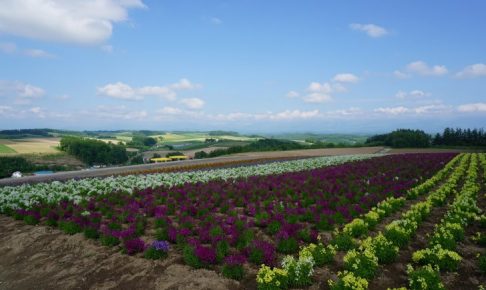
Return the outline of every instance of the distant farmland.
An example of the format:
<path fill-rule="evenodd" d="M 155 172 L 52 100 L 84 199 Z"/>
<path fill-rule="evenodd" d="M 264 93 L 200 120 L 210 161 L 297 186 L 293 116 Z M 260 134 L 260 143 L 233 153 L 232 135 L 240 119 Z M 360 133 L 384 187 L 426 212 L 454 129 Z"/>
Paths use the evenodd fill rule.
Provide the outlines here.
<path fill-rule="evenodd" d="M 38 153 L 51 154 L 61 152 L 56 148 L 59 144 L 59 138 L 30 138 L 26 139 L 0 139 L 0 154 L 29 154 Z"/>
<path fill-rule="evenodd" d="M 3 144 L 0 144 L 0 154 L 3 154 L 16 153 L 16 151 L 9 147 Z"/>

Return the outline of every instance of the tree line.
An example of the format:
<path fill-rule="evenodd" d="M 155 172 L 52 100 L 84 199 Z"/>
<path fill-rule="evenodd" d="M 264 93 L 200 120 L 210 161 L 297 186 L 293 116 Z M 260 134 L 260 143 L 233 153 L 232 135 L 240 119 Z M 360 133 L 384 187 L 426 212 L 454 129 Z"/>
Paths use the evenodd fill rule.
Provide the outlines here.
<path fill-rule="evenodd" d="M 457 129 L 450 128 L 446 128 L 441 135 L 439 132 L 435 135 L 432 141 L 434 145 L 459 146 L 486 146 L 486 132 L 482 129 L 467 129 L 455 128 Z"/>
<path fill-rule="evenodd" d="M 127 162 L 128 156 L 126 149 L 123 145 L 114 144 L 92 139 L 70 136 L 64 136 L 60 142 L 60 149 L 76 157 L 88 165 L 115 165 Z"/>
<path fill-rule="evenodd" d="M 389 133 L 385 134 L 374 135 L 366 140 L 365 144 L 372 146 L 388 146 L 396 148 L 421 148 L 433 146 L 478 146 L 476 147 L 486 146 L 486 132 L 482 129 L 461 129 L 445 128 L 443 133 L 438 133 L 433 137 L 421 130 L 403 129 L 399 129 Z"/>
<path fill-rule="evenodd" d="M 200 151 L 195 153 L 195 159 L 216 157 L 224 155 L 248 152 L 282 151 L 295 150 L 308 149 L 331 148 L 337 147 L 332 143 L 327 143 L 318 141 L 314 143 L 309 145 L 287 140 L 273 139 L 261 139 L 251 143 L 247 145 L 241 146 L 232 146 L 226 149 L 217 149 L 208 153 L 204 151 Z M 359 144 L 351 146 L 343 144 L 339 144 L 340 147 L 357 147 L 362 146 Z"/>
<path fill-rule="evenodd" d="M 396 148 L 420 148 L 429 147 L 431 144 L 431 136 L 423 131 L 421 130 L 403 129 L 399 129 L 390 133 L 384 134 L 375 135 L 370 137 L 366 140 L 365 144 L 372 146 L 388 146 Z"/>

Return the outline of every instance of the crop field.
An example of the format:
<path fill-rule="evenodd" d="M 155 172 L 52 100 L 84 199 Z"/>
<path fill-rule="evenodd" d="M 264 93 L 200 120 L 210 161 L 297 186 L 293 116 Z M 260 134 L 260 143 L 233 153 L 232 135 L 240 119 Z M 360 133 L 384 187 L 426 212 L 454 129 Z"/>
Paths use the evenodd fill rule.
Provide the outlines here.
<path fill-rule="evenodd" d="M 181 275 L 180 280 L 205 275 L 217 280 L 230 279 L 234 289 L 451 289 L 479 289 L 480 285 L 486 285 L 486 225 L 485 206 L 486 154 L 425 153 L 415 154 L 380 155 L 376 154 L 323 157 L 233 168 L 111 177 L 103 179 L 87 179 L 0 188 L 0 212 L 31 225 L 39 225 L 57 228 L 63 232 L 131 257 L 132 261 L 143 260 L 170 267 L 179 264 L 193 268 L 194 274 Z M 209 289 L 213 282 L 208 281 L 192 284 L 193 288 Z"/>
<path fill-rule="evenodd" d="M 0 154 L 32 154 L 37 153 L 48 154 L 59 153 L 58 147 L 60 138 L 26 138 L 24 139 L 0 139 L 0 146 L 7 147 L 13 149 L 13 152 L 3 152 L 0 147 Z"/>
<path fill-rule="evenodd" d="M 16 153 L 17 152 L 13 149 L 4 144 L 0 144 L 0 154 Z"/>
<path fill-rule="evenodd" d="M 197 132 L 191 133 L 168 133 L 161 135 L 154 135 L 150 137 L 162 137 L 164 142 L 191 142 L 195 141 L 204 142 L 208 138 L 223 139 L 227 140 L 244 141 L 253 141 L 257 139 L 257 138 L 248 137 L 244 136 L 220 135 L 216 136 L 212 136 L 207 133 L 201 133 Z"/>

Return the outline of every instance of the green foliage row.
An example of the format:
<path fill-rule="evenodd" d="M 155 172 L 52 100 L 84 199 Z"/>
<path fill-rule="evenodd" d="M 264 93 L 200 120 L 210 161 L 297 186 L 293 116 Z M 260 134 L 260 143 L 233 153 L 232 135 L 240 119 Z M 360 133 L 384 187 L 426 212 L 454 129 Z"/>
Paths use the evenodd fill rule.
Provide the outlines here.
<path fill-rule="evenodd" d="M 97 140 L 79 137 L 68 136 L 61 138 L 60 145 L 60 149 L 76 157 L 88 165 L 101 164 L 108 165 L 125 163 L 128 159 L 127 151 L 123 145 L 118 145 Z"/>
<path fill-rule="evenodd" d="M 379 145 L 384 146 L 388 146 L 396 148 L 418 148 L 429 147 L 431 144 L 431 137 L 422 130 L 399 129 L 390 133 L 378 135 L 374 135 L 366 140 L 365 144 L 378 146 Z"/>

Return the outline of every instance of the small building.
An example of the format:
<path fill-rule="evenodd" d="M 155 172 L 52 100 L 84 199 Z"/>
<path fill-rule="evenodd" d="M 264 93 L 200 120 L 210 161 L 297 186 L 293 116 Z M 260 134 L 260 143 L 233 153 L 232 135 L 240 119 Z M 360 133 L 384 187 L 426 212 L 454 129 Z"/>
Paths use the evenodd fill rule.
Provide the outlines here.
<path fill-rule="evenodd" d="M 160 157 L 156 158 L 151 158 L 150 161 L 153 162 L 157 163 L 164 162 L 172 161 L 172 159 L 170 158 L 163 157 Z"/>

